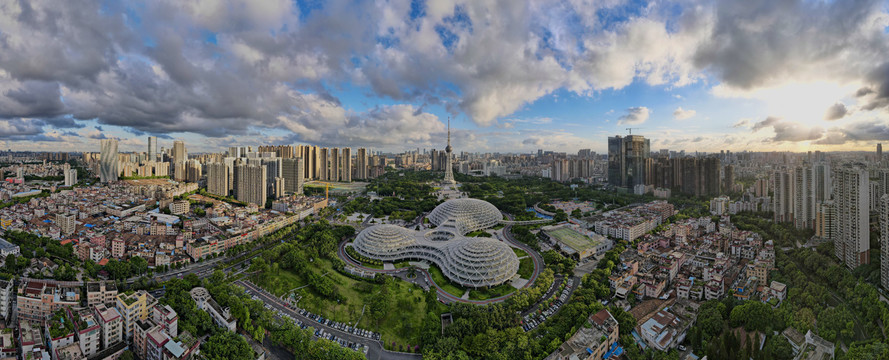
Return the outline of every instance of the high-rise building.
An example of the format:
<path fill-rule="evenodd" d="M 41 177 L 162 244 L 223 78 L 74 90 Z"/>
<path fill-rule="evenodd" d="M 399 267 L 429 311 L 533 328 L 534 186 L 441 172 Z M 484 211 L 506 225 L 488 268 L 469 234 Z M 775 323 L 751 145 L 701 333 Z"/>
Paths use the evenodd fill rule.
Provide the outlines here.
<path fill-rule="evenodd" d="M 341 180 L 341 166 L 342 160 L 341 149 L 337 148 L 332 148 L 330 155 L 330 175 L 329 180 L 335 182 Z"/>
<path fill-rule="evenodd" d="M 173 163 L 177 163 L 181 162 L 184 163 L 187 159 L 187 153 L 185 145 L 183 141 L 177 140 L 173 144 Z"/>
<path fill-rule="evenodd" d="M 814 224 L 816 207 L 815 195 L 814 176 L 813 168 L 808 166 L 797 166 L 794 170 L 794 180 L 793 217 L 795 227 L 800 229 L 813 228 Z"/>
<path fill-rule="evenodd" d="M 644 184 L 645 178 L 645 164 L 650 155 L 650 141 L 639 135 L 629 135 L 625 137 L 617 136 L 608 138 L 608 180 L 610 184 L 617 187 L 632 188 L 636 185 Z"/>
<path fill-rule="evenodd" d="M 101 139 L 100 166 L 100 181 L 104 183 L 117 181 L 120 174 L 118 164 L 118 140 L 114 139 Z"/>
<path fill-rule="evenodd" d="M 279 193 L 276 191 L 277 179 L 283 177 L 282 172 L 282 161 L 285 159 L 278 157 L 265 157 L 261 159 L 261 165 L 266 166 L 267 168 L 268 194 L 277 197 Z"/>
<path fill-rule="evenodd" d="M 64 170 L 64 182 L 65 186 L 72 186 L 77 183 L 78 179 L 77 178 L 77 170 L 75 169 L 68 169 Z"/>
<path fill-rule="evenodd" d="M 287 193 L 297 194 L 301 195 L 303 192 L 304 181 L 305 177 L 303 173 L 305 168 L 304 165 L 304 160 L 301 158 L 292 158 L 290 159 L 284 159 L 282 163 L 282 177 L 284 181 L 284 192 Z"/>
<path fill-rule="evenodd" d="M 820 203 L 829 200 L 831 196 L 831 175 L 830 166 L 827 162 L 819 161 L 814 164 L 813 169 L 814 175 L 815 199 L 816 203 Z M 816 158 L 820 157 L 820 154 L 816 153 Z"/>
<path fill-rule="evenodd" d="M 729 194 L 733 192 L 735 180 L 734 173 L 734 169 L 733 165 L 726 165 L 723 170 L 723 189 L 722 194 Z"/>
<path fill-rule="evenodd" d="M 880 207 L 880 284 L 885 289 L 889 289 L 889 194 L 881 196 Z"/>
<path fill-rule="evenodd" d="M 351 148 L 346 147 L 342 148 L 341 159 L 341 172 L 340 181 L 347 182 L 352 182 L 352 175 L 351 152 Z"/>
<path fill-rule="evenodd" d="M 223 196 L 229 196 L 229 175 L 228 166 L 224 163 L 209 163 L 207 166 L 207 191 L 212 194 Z"/>
<path fill-rule="evenodd" d="M 185 179 L 187 182 L 191 182 L 198 183 L 202 175 L 202 166 L 198 160 L 194 159 L 191 159 L 185 162 Z"/>
<path fill-rule="evenodd" d="M 358 148 L 356 156 L 356 178 L 362 180 L 368 179 L 368 156 L 366 148 Z"/>
<path fill-rule="evenodd" d="M 152 162 L 157 161 L 157 138 L 154 136 L 149 136 L 148 138 L 148 142 L 147 157 L 146 161 L 148 162 Z"/>
<path fill-rule="evenodd" d="M 329 148 L 320 148 L 319 167 L 319 172 L 318 179 L 325 181 L 330 180 L 329 173 Z"/>
<path fill-rule="evenodd" d="M 792 173 L 787 171 L 779 170 L 773 173 L 774 193 L 773 201 L 774 219 L 775 222 L 793 222 L 794 196 L 794 183 Z"/>
<path fill-rule="evenodd" d="M 832 239 L 834 235 L 836 224 L 836 215 L 834 209 L 833 201 L 827 200 L 816 205 L 815 235 L 823 239 Z"/>
<path fill-rule="evenodd" d="M 768 196 L 770 191 L 769 188 L 769 179 L 757 179 L 754 184 L 754 195 L 757 197 L 763 197 Z"/>
<path fill-rule="evenodd" d="M 267 167 L 260 165 L 246 165 L 242 164 L 236 166 L 235 174 L 237 178 L 237 200 L 248 203 L 264 206 L 266 202 L 268 185 L 267 176 Z"/>
<path fill-rule="evenodd" d="M 876 147 L 876 151 L 877 159 L 878 161 L 882 160 L 882 144 L 880 143 L 878 143 Z"/>
<path fill-rule="evenodd" d="M 836 171 L 833 197 L 836 208 L 836 229 L 834 236 L 835 255 L 851 269 L 869 263 L 869 177 L 867 171 L 856 165 L 846 165 Z"/>

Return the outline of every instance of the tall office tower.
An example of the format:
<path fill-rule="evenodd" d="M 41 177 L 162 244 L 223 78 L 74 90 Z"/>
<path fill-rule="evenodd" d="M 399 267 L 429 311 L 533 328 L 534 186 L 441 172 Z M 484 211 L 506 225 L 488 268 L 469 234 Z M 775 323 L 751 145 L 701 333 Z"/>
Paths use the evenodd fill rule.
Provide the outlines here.
<path fill-rule="evenodd" d="M 64 182 L 65 186 L 72 186 L 77 183 L 77 170 L 75 169 L 66 169 L 68 170 L 64 170 Z"/>
<path fill-rule="evenodd" d="M 76 219 L 75 215 L 71 214 L 57 214 L 55 220 L 57 225 L 60 229 L 60 233 L 63 235 L 69 235 L 74 233 L 76 225 L 75 219 Z"/>
<path fill-rule="evenodd" d="M 450 119 L 448 119 L 447 145 L 445 149 L 446 155 L 446 160 L 443 165 L 445 166 L 445 172 L 443 180 L 443 184 L 456 184 L 453 174 L 453 170 L 452 159 L 453 157 L 452 152 L 452 148 L 450 142 L 450 129 L 449 125 L 450 123 Z"/>
<path fill-rule="evenodd" d="M 793 174 L 787 171 L 779 170 L 774 173 L 774 195 L 773 200 L 774 222 L 793 222 L 794 196 L 794 187 Z"/>
<path fill-rule="evenodd" d="M 173 163 L 184 162 L 188 159 L 185 145 L 183 141 L 176 140 L 173 144 Z"/>
<path fill-rule="evenodd" d="M 804 166 L 798 166 L 793 170 L 794 178 L 793 218 L 795 227 L 799 229 L 814 228 L 815 213 L 816 209 L 814 178 L 813 169 L 806 165 Z"/>
<path fill-rule="evenodd" d="M 323 181 L 330 180 L 329 173 L 329 148 L 320 148 L 319 167 L 319 173 L 318 178 Z"/>
<path fill-rule="evenodd" d="M 301 158 L 291 158 L 289 159 L 283 159 L 282 164 L 282 177 L 284 180 L 284 192 L 293 194 L 302 195 L 305 177 L 303 173 L 304 171 L 304 160 Z"/>
<path fill-rule="evenodd" d="M 885 289 L 889 289 L 889 194 L 881 196 L 880 207 L 880 284 Z"/>
<path fill-rule="evenodd" d="M 119 173 L 118 148 L 118 140 L 114 139 L 103 139 L 100 144 L 101 148 L 100 163 L 100 181 L 104 183 L 113 182 L 118 180 Z"/>
<path fill-rule="evenodd" d="M 835 208 L 833 202 L 829 200 L 816 204 L 815 235 L 823 239 L 832 239 L 835 231 L 836 221 L 836 217 Z"/>
<path fill-rule="evenodd" d="M 368 165 L 367 163 L 368 159 L 367 148 L 358 148 L 356 156 L 356 175 L 357 179 L 364 180 L 368 179 Z"/>
<path fill-rule="evenodd" d="M 194 159 L 191 159 L 185 162 L 185 174 L 186 172 L 185 178 L 187 182 L 191 182 L 196 183 L 199 181 L 202 176 L 202 166 L 198 160 Z"/>
<path fill-rule="evenodd" d="M 236 166 L 237 186 L 237 200 L 248 203 L 255 204 L 259 206 L 264 206 L 267 198 L 267 167 L 259 165 L 245 165 L 242 163 Z"/>
<path fill-rule="evenodd" d="M 880 143 L 878 143 L 876 149 L 877 160 L 879 161 L 883 159 L 882 156 L 882 144 Z"/>
<path fill-rule="evenodd" d="M 830 165 L 826 162 L 820 161 L 815 163 L 813 169 L 814 174 L 815 200 L 818 203 L 830 200 L 831 192 L 831 178 Z M 819 152 L 816 152 L 815 159 L 819 158 L 820 156 Z"/>
<path fill-rule="evenodd" d="M 229 175 L 228 166 L 224 163 L 220 163 L 211 163 L 207 164 L 207 191 L 212 194 L 223 196 L 229 196 Z"/>
<path fill-rule="evenodd" d="M 346 147 L 342 148 L 341 161 L 342 165 L 341 173 L 341 177 L 340 181 L 347 182 L 352 182 L 352 173 L 351 152 L 351 148 Z"/>
<path fill-rule="evenodd" d="M 148 142 L 147 157 L 146 161 L 151 162 L 157 161 L 157 138 L 153 136 L 149 136 L 148 138 Z"/>
<path fill-rule="evenodd" d="M 341 153 L 339 148 L 332 148 L 330 155 L 330 171 L 329 180 L 335 182 L 340 181 L 341 177 Z"/>
<path fill-rule="evenodd" d="M 434 171 L 440 171 L 439 155 L 437 154 L 440 152 L 434 149 L 430 149 L 430 156 L 431 170 Z"/>
<path fill-rule="evenodd" d="M 735 180 L 734 173 L 734 165 L 725 165 L 723 172 L 723 189 L 722 193 L 729 194 L 733 192 Z"/>
<path fill-rule="evenodd" d="M 833 197 L 836 208 L 836 230 L 833 238 L 836 256 L 845 263 L 848 268 L 853 269 L 861 265 L 869 263 L 869 201 L 868 196 L 869 180 L 867 171 L 856 165 L 846 165 L 835 171 L 835 184 Z"/>
<path fill-rule="evenodd" d="M 645 161 L 650 157 L 650 141 L 639 135 L 629 135 L 625 137 L 617 136 L 608 138 L 608 180 L 610 184 L 617 187 L 632 188 L 636 185 L 644 184 L 645 176 Z"/>

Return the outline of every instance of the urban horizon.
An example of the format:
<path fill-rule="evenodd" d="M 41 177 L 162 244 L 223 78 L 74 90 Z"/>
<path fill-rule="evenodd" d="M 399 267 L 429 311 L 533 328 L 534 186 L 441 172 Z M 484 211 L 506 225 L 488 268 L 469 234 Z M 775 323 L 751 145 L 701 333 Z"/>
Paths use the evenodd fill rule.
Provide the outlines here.
<path fill-rule="evenodd" d="M 872 360 L 889 358 L 889 155 L 882 152 L 889 136 L 889 0 L 78 0 L 0 0 L 0 359 L 39 360 Z"/>

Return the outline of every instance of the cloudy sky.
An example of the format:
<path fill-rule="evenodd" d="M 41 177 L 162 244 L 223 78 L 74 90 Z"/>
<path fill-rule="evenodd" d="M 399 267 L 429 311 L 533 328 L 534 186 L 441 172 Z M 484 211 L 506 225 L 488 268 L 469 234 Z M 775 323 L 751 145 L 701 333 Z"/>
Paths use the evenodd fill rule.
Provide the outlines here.
<path fill-rule="evenodd" d="M 120 137 L 122 150 L 144 150 L 147 136 L 156 134 L 167 147 L 175 139 L 185 139 L 191 152 L 216 151 L 228 146 L 302 143 L 393 150 L 442 147 L 447 118 L 451 116 L 455 148 L 467 151 L 605 150 L 606 136 L 627 133 L 627 127 L 652 139 L 652 147 L 692 151 L 745 150 L 836 150 L 869 149 L 880 141 L 889 142 L 889 2 L 860 0 L 812 1 L 777 0 L 705 1 L 564 0 L 560 1 L 408 0 L 378 1 L 304 0 L 200 0 L 106 1 L 0 0 L 0 149 L 97 151 L 99 138 Z"/>

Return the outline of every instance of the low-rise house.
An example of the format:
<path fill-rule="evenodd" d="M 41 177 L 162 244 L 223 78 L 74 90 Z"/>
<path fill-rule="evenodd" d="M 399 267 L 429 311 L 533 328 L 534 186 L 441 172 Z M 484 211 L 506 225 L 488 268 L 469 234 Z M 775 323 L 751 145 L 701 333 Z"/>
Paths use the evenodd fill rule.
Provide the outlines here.
<path fill-rule="evenodd" d="M 197 304 L 198 308 L 207 312 L 218 326 L 228 329 L 230 331 L 236 331 L 236 321 L 231 314 L 229 308 L 221 308 L 215 300 L 211 297 L 206 289 L 202 287 L 197 287 L 191 290 L 190 294 Z"/>
<path fill-rule="evenodd" d="M 608 359 L 620 353 L 618 341 L 619 331 L 618 321 L 606 310 L 604 309 L 589 317 L 587 326 L 581 327 L 569 340 L 564 343 L 553 353 L 546 358 L 548 360 L 591 360 Z"/>

